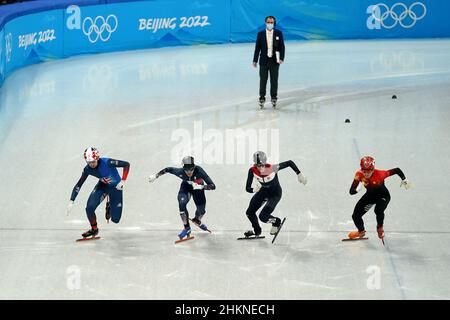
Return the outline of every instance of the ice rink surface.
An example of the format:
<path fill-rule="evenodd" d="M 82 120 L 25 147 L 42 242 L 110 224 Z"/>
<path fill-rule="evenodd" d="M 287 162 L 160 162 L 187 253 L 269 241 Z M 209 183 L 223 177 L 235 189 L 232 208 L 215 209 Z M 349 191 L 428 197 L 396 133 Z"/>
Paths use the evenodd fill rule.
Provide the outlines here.
<path fill-rule="evenodd" d="M 183 47 L 83 56 L 31 66 L 15 72 L 2 86 L 0 100 L 0 299 L 444 299 L 450 299 L 449 137 L 450 130 L 450 40 L 423 40 L 419 41 L 366 41 L 288 42 L 285 62 L 280 69 L 278 110 L 257 108 L 259 70 L 251 67 L 254 44 Z M 279 161 L 292 159 L 309 179 L 306 186 L 299 184 L 293 171 L 287 169 L 278 173 L 284 194 L 274 214 L 288 219 L 275 244 L 271 244 L 270 225 L 263 225 L 264 241 L 236 241 L 250 226 L 245 214 L 251 195 L 245 192 L 245 182 L 251 158 L 221 162 L 220 150 L 212 162 L 207 150 L 227 137 L 226 133 L 241 131 L 275 135 L 271 148 L 278 151 Z M 129 161 L 131 169 L 124 191 L 124 210 L 119 225 L 105 223 L 103 203 L 97 211 L 101 240 L 82 243 L 73 242 L 89 227 L 84 210 L 87 199 L 97 179 L 91 176 L 83 186 L 70 216 L 65 214 L 70 194 L 84 167 L 83 150 L 90 145 L 99 147 L 103 156 Z M 214 233 L 202 233 L 193 225 L 195 240 L 176 245 L 174 241 L 182 227 L 178 212 L 177 195 L 180 182 L 175 176 L 166 175 L 149 185 L 147 177 L 165 167 L 180 165 L 173 151 L 180 147 L 179 134 L 189 135 L 197 161 L 217 184 L 217 191 L 207 191 L 207 212 L 203 220 Z M 385 214 L 386 247 L 377 239 L 373 209 L 364 216 L 369 241 L 341 243 L 347 232 L 355 229 L 351 219 L 354 206 L 362 193 L 350 197 L 348 191 L 361 156 L 374 155 L 378 169 L 400 167 L 414 186 L 409 190 L 400 189 L 400 177 L 394 176 L 386 180 L 392 199 Z M 251 155 L 260 145 L 248 145 L 245 149 Z M 222 160 L 230 150 L 223 146 Z M 195 210 L 192 200 L 189 206 L 191 216 Z"/>

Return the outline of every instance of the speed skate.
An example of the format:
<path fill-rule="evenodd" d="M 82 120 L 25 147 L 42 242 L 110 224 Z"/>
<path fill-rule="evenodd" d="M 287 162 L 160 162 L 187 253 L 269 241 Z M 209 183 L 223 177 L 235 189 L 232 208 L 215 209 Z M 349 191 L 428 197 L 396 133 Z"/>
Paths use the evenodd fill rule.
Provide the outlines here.
<path fill-rule="evenodd" d="M 98 240 L 102 238 L 98 236 L 93 236 L 95 237 L 87 237 L 76 239 L 75 242 L 81 242 L 85 241 Z"/>
<path fill-rule="evenodd" d="M 190 240 L 193 240 L 194 238 L 194 236 L 189 236 L 184 238 L 183 238 L 175 241 L 175 245 L 176 244 Z"/>

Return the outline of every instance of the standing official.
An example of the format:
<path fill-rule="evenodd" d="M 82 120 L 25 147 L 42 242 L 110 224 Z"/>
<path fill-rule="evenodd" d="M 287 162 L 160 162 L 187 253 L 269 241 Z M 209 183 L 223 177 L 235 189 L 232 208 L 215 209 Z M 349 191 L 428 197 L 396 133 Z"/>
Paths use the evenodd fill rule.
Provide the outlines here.
<path fill-rule="evenodd" d="M 256 68 L 259 56 L 259 63 L 260 67 L 259 72 L 260 77 L 259 100 L 260 107 L 263 108 L 265 101 L 267 81 L 270 73 L 270 89 L 271 101 L 274 108 L 276 108 L 278 88 L 278 80 L 279 66 L 283 63 L 285 54 L 285 46 L 282 31 L 275 29 L 276 21 L 274 16 L 267 16 L 265 19 L 265 23 L 266 27 L 264 31 L 259 32 L 257 36 L 253 60 L 253 66 Z"/>

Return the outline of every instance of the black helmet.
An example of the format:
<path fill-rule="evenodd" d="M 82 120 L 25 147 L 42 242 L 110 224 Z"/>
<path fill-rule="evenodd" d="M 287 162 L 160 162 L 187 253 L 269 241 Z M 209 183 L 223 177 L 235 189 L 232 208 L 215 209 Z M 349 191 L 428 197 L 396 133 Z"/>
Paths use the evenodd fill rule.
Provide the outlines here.
<path fill-rule="evenodd" d="M 194 159 L 192 156 L 185 156 L 182 160 L 183 169 L 189 171 L 195 168 Z"/>
<path fill-rule="evenodd" d="M 265 153 L 262 151 L 256 151 L 253 156 L 253 160 L 255 165 L 266 165 L 267 161 L 267 157 Z"/>

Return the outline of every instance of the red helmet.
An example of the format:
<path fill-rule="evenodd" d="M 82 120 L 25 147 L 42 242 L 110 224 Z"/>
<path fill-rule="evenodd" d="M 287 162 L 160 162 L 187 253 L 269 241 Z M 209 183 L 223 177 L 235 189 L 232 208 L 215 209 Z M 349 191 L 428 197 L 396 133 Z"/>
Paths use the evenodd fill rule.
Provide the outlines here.
<path fill-rule="evenodd" d="M 362 170 L 374 170 L 375 168 L 375 161 L 373 157 L 369 156 L 364 156 L 360 161 L 360 166 Z"/>

